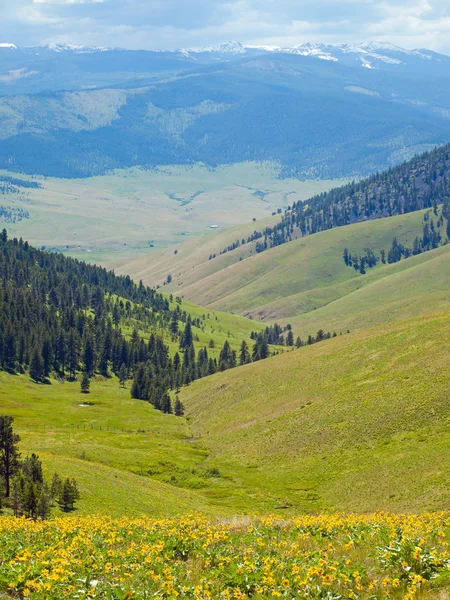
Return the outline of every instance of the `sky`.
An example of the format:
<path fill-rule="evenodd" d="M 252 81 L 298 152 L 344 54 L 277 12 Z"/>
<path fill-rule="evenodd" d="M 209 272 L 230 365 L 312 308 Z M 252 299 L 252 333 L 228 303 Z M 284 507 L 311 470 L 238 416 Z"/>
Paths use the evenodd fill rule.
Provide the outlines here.
<path fill-rule="evenodd" d="M 390 42 L 406 48 L 426 48 L 450 54 L 450 0 L 183 0 L 0 0 L 0 42 L 27 46 L 54 43 L 107 46 L 137 49 L 171 49 L 215 45 L 230 40 L 237 40 L 244 43 L 292 46 L 303 42 L 344 43 L 356 43 L 369 40 Z"/>

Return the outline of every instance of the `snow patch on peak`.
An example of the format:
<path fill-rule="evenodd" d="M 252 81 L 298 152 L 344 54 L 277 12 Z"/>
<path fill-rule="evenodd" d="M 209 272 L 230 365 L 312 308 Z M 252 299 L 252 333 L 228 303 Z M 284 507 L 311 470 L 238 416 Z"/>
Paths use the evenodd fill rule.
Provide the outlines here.
<path fill-rule="evenodd" d="M 321 44 L 309 43 L 304 43 L 296 46 L 290 49 L 286 49 L 283 51 L 304 56 L 312 56 L 320 59 L 329 61 L 338 62 L 338 59 L 334 55 L 329 52 L 327 47 Z"/>
<path fill-rule="evenodd" d="M 241 54 L 245 53 L 246 49 L 244 45 L 239 42 L 235 41 L 229 41 L 224 43 L 217 46 L 208 46 L 197 48 L 189 48 L 180 50 L 181 53 L 188 54 L 212 53 L 227 54 Z"/>
<path fill-rule="evenodd" d="M 78 54 L 101 52 L 111 50 L 107 47 L 93 47 L 77 45 L 69 44 L 47 44 L 44 48 L 48 50 L 53 51 L 58 53 L 65 52 L 72 52 Z"/>
<path fill-rule="evenodd" d="M 15 44 L 9 43 L 0 43 L 0 48 L 15 49 L 17 49 L 17 46 Z"/>

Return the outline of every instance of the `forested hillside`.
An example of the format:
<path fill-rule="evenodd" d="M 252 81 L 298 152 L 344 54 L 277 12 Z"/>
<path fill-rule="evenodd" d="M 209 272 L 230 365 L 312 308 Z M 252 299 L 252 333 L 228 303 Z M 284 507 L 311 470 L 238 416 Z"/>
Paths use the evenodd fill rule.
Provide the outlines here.
<path fill-rule="evenodd" d="M 368 175 L 449 140 L 450 83 L 447 75 L 446 58 L 421 60 L 413 78 L 400 60 L 396 69 L 362 69 L 360 62 L 320 60 L 305 54 L 261 53 L 255 55 L 220 56 L 209 61 L 177 56 L 172 61 L 159 57 L 160 73 L 150 73 L 154 58 L 148 62 L 148 72 L 138 54 L 130 56 L 130 69 L 136 64 L 135 78 L 122 70 L 124 63 L 114 52 L 102 54 L 99 66 L 103 74 L 109 60 L 112 81 L 101 77 L 95 90 L 81 81 L 79 70 L 75 71 L 69 86 L 65 73 L 58 89 L 52 80 L 46 90 L 36 94 L 19 93 L 0 97 L 0 167 L 14 171 L 62 177 L 83 177 L 138 165 L 154 168 L 159 165 L 204 163 L 214 168 L 219 165 L 249 161 L 275 161 L 281 164 L 283 176 L 329 179 Z M 32 76 L 17 80 L 26 87 L 33 84 Z M 70 60 L 67 69 L 76 68 Z"/>
<path fill-rule="evenodd" d="M 205 329 L 211 315 L 193 316 L 183 309 L 181 299 L 167 298 L 142 284 L 137 285 L 127 276 L 115 276 L 113 272 L 56 254 L 36 250 L 21 239 L 9 240 L 5 229 L 0 237 L 0 366 L 9 373 L 27 371 L 35 382 L 45 382 L 51 376 L 74 378 L 79 371 L 83 372 L 82 391 L 89 391 L 89 379 L 96 374 L 106 377 L 116 374 L 122 383 L 133 377 L 132 397 L 150 401 L 155 407 L 164 411 L 182 413 L 181 404 L 172 406 L 168 390 L 177 389 L 195 379 L 251 361 L 267 358 L 270 354 L 269 343 L 284 344 L 281 327 L 274 336 L 270 330 L 250 332 L 253 340 L 241 338 L 239 356 L 226 339 L 219 354 L 212 335 L 207 348 L 198 344 L 200 332 Z"/>
<path fill-rule="evenodd" d="M 361 181 L 356 181 L 313 197 L 308 201 L 295 203 L 286 210 L 279 223 L 267 227 L 262 231 L 256 231 L 245 240 L 238 240 L 230 247 L 224 248 L 222 252 L 233 250 L 242 244 L 257 240 L 255 252 L 260 252 L 293 240 L 298 237 L 362 221 L 404 214 L 432 207 L 437 217 L 437 205 L 443 204 L 442 217 L 447 219 L 450 213 L 450 144 L 416 157 L 411 160 L 382 173 L 378 173 Z"/>

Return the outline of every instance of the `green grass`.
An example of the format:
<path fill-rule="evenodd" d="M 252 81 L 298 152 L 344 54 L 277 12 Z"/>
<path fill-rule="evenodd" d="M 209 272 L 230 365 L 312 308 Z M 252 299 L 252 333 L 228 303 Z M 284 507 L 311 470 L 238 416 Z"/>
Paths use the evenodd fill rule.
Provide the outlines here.
<path fill-rule="evenodd" d="M 20 206 L 29 211 L 30 218 L 17 223 L 6 223 L 11 235 L 21 236 L 36 246 L 45 246 L 68 252 L 88 261 L 113 266 L 120 260 L 148 253 L 152 250 L 150 242 L 158 249 L 208 232 L 213 223 L 223 229 L 269 216 L 280 207 L 284 207 L 294 200 L 305 199 L 318 192 L 325 191 L 340 182 L 309 180 L 278 179 L 279 167 L 271 163 L 242 163 L 213 169 L 201 165 L 185 166 L 169 166 L 146 170 L 139 168 L 115 171 L 109 175 L 84 179 L 35 178 L 44 186 L 37 190 L 26 190 L 22 193 L 5 195 L 0 198 L 0 203 L 15 206 Z"/>
<path fill-rule="evenodd" d="M 450 500 L 450 445 L 448 399 L 450 316 L 429 316 L 343 336 L 200 380 L 182 389 L 180 396 L 186 407 L 186 419 L 160 413 L 145 402 L 129 398 L 129 389 L 120 389 L 117 380 L 94 379 L 90 395 L 80 394 L 78 381 L 37 386 L 26 376 L 0 373 L 0 412 L 14 416 L 22 453 L 37 452 L 44 461 L 48 478 L 55 471 L 76 477 L 82 490 L 79 514 L 102 513 L 113 515 L 170 515 L 193 510 L 212 514 L 312 510 L 373 511 L 377 510 L 410 511 L 444 509 Z"/>
<path fill-rule="evenodd" d="M 181 393 L 194 434 L 200 438 L 222 473 L 231 473 L 250 494 L 262 490 L 280 506 L 290 506 L 296 510 L 336 509 L 350 511 L 390 510 L 399 511 L 432 510 L 446 508 L 450 499 L 450 445 L 448 399 L 450 318 L 445 315 L 397 323 L 386 327 L 343 336 L 194 383 Z"/>
<path fill-rule="evenodd" d="M 0 401 L 2 413 L 14 416 L 16 429 L 21 437 L 20 448 L 23 454 L 37 452 L 43 460 L 47 477 L 51 478 L 54 471 L 74 477 L 79 481 L 82 495 L 79 507 L 79 513 L 92 514 L 102 513 L 114 515 L 174 514 L 180 511 L 205 509 L 205 502 L 191 491 L 189 478 L 196 479 L 191 470 L 198 471 L 205 458 L 205 451 L 188 441 L 190 434 L 185 420 L 169 415 L 164 415 L 145 402 L 131 399 L 129 389 L 120 389 L 116 378 L 112 381 L 93 381 L 89 395 L 81 394 L 78 382 L 61 384 L 55 381 L 50 385 L 38 385 L 30 381 L 28 377 L 0 373 Z M 167 484 L 175 465 L 186 477 L 179 487 Z M 160 473 L 150 477 L 147 471 L 159 469 Z"/>
<path fill-rule="evenodd" d="M 412 245 L 415 235 L 421 235 L 424 210 L 400 216 L 361 223 L 345 227 L 338 228 L 302 238 L 255 255 L 254 242 L 210 260 L 209 256 L 238 238 L 246 237 L 255 226 L 234 228 L 222 233 L 217 239 L 210 235 L 199 240 L 180 245 L 176 255 L 168 249 L 155 255 L 125 263 L 119 269 L 152 284 L 160 283 L 169 271 L 173 278 L 172 283 L 164 288 L 206 307 L 248 316 L 256 320 L 273 321 L 291 321 L 296 315 L 303 315 L 302 324 L 310 315 L 312 321 L 317 322 L 316 311 L 394 272 L 405 270 L 419 261 L 427 260 L 428 254 L 393 265 L 379 265 L 364 276 L 346 266 L 342 258 L 345 247 L 361 255 L 367 246 L 375 251 L 390 249 L 394 235 L 403 244 Z"/>

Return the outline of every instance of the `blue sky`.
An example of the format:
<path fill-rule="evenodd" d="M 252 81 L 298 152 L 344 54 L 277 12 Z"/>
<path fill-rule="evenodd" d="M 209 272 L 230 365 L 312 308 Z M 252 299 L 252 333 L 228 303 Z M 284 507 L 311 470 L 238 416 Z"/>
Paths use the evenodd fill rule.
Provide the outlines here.
<path fill-rule="evenodd" d="M 0 0 L 0 42 L 10 42 L 20 45 L 38 45 L 52 42 L 154 49 L 170 49 L 217 44 L 228 40 L 289 46 L 307 41 L 331 43 L 339 42 L 386 41 L 408 48 L 423 47 L 450 54 L 450 0 L 158 0 Z"/>

